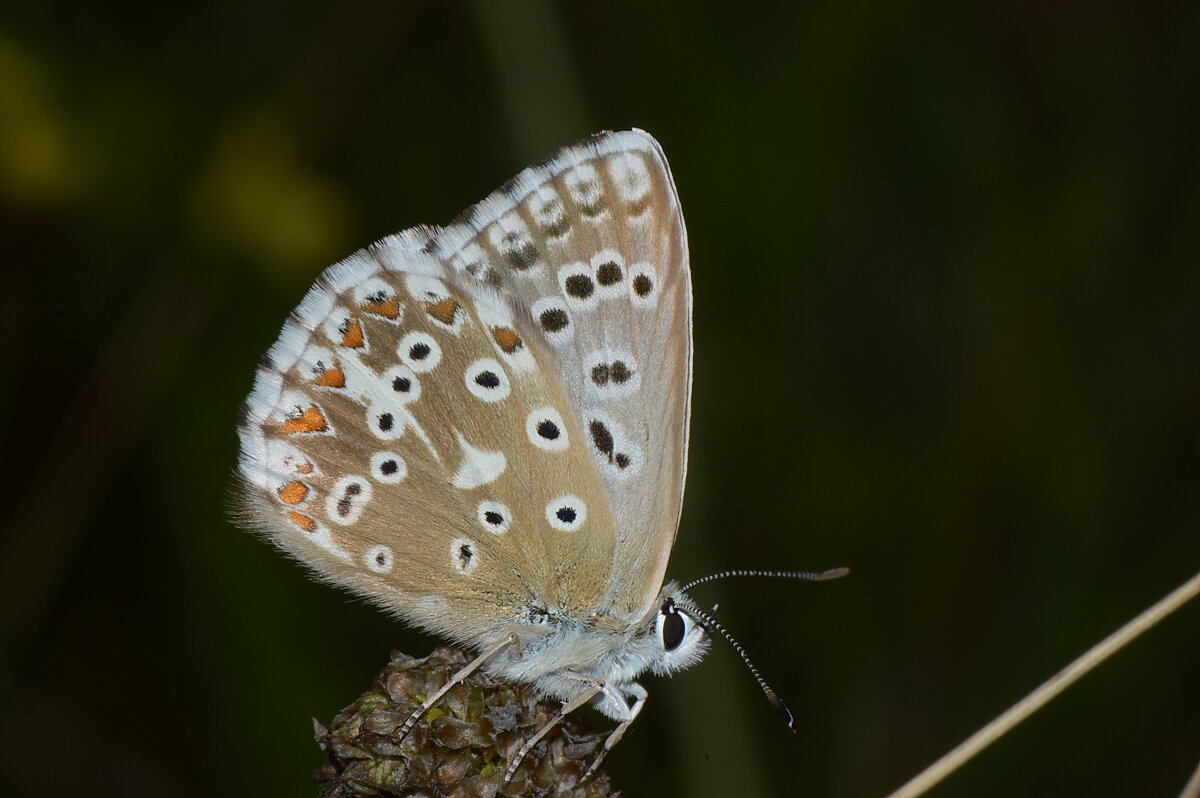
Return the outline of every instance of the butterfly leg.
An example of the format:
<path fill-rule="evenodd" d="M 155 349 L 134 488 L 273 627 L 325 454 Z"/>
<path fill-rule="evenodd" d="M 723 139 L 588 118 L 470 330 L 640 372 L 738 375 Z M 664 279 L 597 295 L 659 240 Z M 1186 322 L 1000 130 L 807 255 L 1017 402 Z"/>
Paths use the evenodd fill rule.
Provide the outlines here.
<path fill-rule="evenodd" d="M 400 728 L 397 739 L 403 740 L 422 716 L 442 698 L 449 690 L 466 679 L 487 661 L 506 647 L 511 646 L 519 653 L 519 642 L 516 634 L 509 634 L 497 643 L 487 649 L 453 675 L 443 686 L 424 701 L 409 717 Z"/>
<path fill-rule="evenodd" d="M 606 688 L 601 682 L 594 682 L 568 701 L 564 702 L 560 711 L 557 715 L 524 743 L 510 763 L 501 784 L 505 784 L 512 778 L 523 759 L 544 736 L 560 723 L 570 713 L 587 703 Z"/>
<path fill-rule="evenodd" d="M 625 696 L 605 685 L 603 689 L 610 701 L 618 702 L 627 709 L 628 715 L 605 740 L 602 749 L 583 776 L 581 781 L 585 781 L 595 773 L 607 755 L 622 737 L 625 732 L 642 709 L 648 694 L 644 688 L 636 682 L 632 682 L 624 686 L 624 692 L 633 697 L 634 701 L 632 705 L 628 704 Z"/>

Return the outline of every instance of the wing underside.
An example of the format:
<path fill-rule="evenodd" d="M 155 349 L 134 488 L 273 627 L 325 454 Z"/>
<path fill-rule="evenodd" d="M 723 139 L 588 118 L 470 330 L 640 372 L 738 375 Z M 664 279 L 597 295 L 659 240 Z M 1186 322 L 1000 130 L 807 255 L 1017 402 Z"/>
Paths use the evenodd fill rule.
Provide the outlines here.
<path fill-rule="evenodd" d="M 643 133 L 604 134 L 563 150 L 524 172 L 446 229 L 416 228 L 386 239 L 327 270 L 289 320 L 260 369 L 241 427 L 242 463 L 252 523 L 318 573 L 373 599 L 416 624 L 464 642 L 481 642 L 506 623 L 537 622 L 537 611 L 639 617 L 659 590 L 678 520 L 685 467 L 690 383 L 690 291 L 685 234 L 673 183 L 657 143 Z"/>

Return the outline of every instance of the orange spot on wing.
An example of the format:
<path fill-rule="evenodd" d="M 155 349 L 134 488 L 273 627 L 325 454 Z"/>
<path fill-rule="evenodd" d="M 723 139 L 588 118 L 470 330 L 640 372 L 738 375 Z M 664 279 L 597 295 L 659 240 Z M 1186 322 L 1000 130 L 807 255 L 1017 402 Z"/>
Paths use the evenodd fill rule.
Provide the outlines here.
<path fill-rule="evenodd" d="M 341 330 L 342 334 L 341 345 L 348 348 L 361 348 L 365 343 L 365 339 L 361 323 L 358 319 L 348 318 L 344 323 Z"/>
<path fill-rule="evenodd" d="M 522 340 L 514 329 L 506 327 L 492 327 L 491 332 L 493 339 L 503 352 L 510 355 L 522 346 Z"/>
<path fill-rule="evenodd" d="M 290 511 L 286 514 L 292 523 L 303 531 L 309 533 L 314 533 L 317 529 L 317 523 L 310 517 L 295 511 Z"/>
<path fill-rule="evenodd" d="M 398 318 L 400 314 L 400 302 L 397 296 L 393 296 L 378 300 L 364 302 L 362 306 L 365 311 L 393 320 Z"/>
<path fill-rule="evenodd" d="M 308 433 L 325 431 L 328 426 L 325 418 L 316 406 L 310 406 L 298 417 L 285 419 L 279 426 L 279 431 L 284 434 Z"/>
<path fill-rule="evenodd" d="M 301 474 L 311 474 L 314 470 L 314 465 L 310 462 L 305 462 L 295 467 L 295 472 Z"/>
<path fill-rule="evenodd" d="M 344 373 L 340 365 L 336 364 L 333 366 L 325 369 L 314 378 L 313 383 L 319 386 L 340 388 L 345 387 L 345 378 Z"/>
<path fill-rule="evenodd" d="M 449 325 L 453 323 L 456 314 L 460 307 L 460 303 L 451 297 L 447 297 L 435 303 L 430 303 L 426 306 L 428 314 L 433 318 L 442 324 Z"/>
<path fill-rule="evenodd" d="M 280 498 L 284 503 L 294 505 L 303 502 L 309 492 L 309 488 L 304 483 L 297 481 L 292 481 L 285 484 L 278 489 L 278 494 Z"/>

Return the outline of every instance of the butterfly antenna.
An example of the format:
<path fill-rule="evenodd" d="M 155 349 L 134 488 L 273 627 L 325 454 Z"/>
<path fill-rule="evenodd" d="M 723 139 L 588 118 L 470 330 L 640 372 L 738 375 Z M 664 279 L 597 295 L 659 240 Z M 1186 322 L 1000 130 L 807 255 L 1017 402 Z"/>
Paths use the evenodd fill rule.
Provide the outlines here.
<path fill-rule="evenodd" d="M 742 577 L 746 576 L 761 577 L 786 578 L 810 581 L 825 581 L 842 577 L 850 573 L 849 568 L 841 567 L 818 572 L 801 572 L 757 570 L 730 570 L 702 577 L 692 581 L 680 588 L 683 593 L 695 586 L 727 577 Z"/>
<path fill-rule="evenodd" d="M 744 648 L 737 641 L 722 625 L 709 615 L 697 609 L 691 611 L 698 616 L 705 627 L 711 631 L 719 632 L 726 639 L 739 655 L 755 679 L 773 708 L 783 717 L 789 729 L 795 732 L 796 728 L 794 717 L 790 710 L 767 683 L 750 659 Z"/>

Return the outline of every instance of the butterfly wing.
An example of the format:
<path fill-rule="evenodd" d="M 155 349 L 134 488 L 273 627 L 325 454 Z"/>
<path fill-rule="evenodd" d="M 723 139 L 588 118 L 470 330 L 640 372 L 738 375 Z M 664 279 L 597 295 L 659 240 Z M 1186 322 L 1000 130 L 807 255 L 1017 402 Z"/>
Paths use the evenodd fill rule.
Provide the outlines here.
<path fill-rule="evenodd" d="M 691 346 L 686 236 L 673 183 L 660 147 L 649 135 L 637 131 L 595 136 L 530 167 L 446 229 L 416 228 L 388 238 L 327 270 L 291 317 L 260 368 L 240 429 L 248 521 L 323 577 L 352 589 L 431 631 L 476 646 L 516 624 L 538 623 L 541 612 L 585 617 L 595 610 L 635 620 L 644 614 L 660 589 L 679 517 L 686 460 Z"/>
<path fill-rule="evenodd" d="M 247 521 L 324 578 L 352 589 L 430 631 L 470 645 L 489 643 L 515 623 L 537 622 L 539 612 L 562 612 L 578 617 L 602 598 L 613 547 L 611 509 L 548 351 L 530 334 L 520 308 L 487 286 L 458 284 L 439 259 L 392 237 L 327 270 L 293 314 L 261 366 L 240 427 Z"/>
<path fill-rule="evenodd" d="M 453 271 L 499 287 L 528 309 L 534 329 L 546 343 L 611 502 L 617 529 L 609 590 L 599 610 L 632 620 L 643 616 L 659 593 L 678 524 L 685 480 L 691 380 L 691 292 L 686 233 L 678 196 L 662 148 L 649 134 L 636 130 L 598 135 L 561 150 L 520 174 L 443 231 L 414 231 L 414 242 L 446 259 Z"/>

